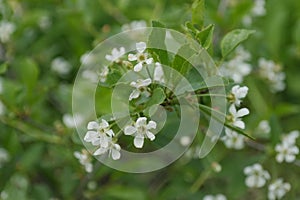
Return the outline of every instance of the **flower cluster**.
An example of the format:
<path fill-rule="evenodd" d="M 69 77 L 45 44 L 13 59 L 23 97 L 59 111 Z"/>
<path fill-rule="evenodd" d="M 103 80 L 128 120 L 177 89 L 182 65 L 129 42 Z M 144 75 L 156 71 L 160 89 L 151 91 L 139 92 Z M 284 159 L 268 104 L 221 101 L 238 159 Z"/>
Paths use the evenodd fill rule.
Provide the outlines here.
<path fill-rule="evenodd" d="M 295 161 L 297 153 L 298 155 L 299 153 L 299 149 L 296 145 L 296 140 L 299 136 L 299 131 L 293 131 L 283 137 L 281 143 L 276 145 L 275 148 L 276 153 L 277 151 L 276 160 L 277 162 L 281 163 L 284 161 L 290 163 L 294 161 Z"/>
<path fill-rule="evenodd" d="M 251 65 L 247 62 L 249 61 L 251 57 L 250 53 L 246 51 L 243 47 L 238 47 L 235 52 L 235 56 L 230 60 L 226 62 L 221 66 L 220 71 L 222 76 L 228 77 L 234 80 L 235 83 L 239 83 L 243 82 L 244 77 L 251 73 Z"/>
<path fill-rule="evenodd" d="M 245 15 L 242 20 L 243 24 L 247 26 L 251 25 L 252 23 L 252 17 L 260 17 L 265 15 L 266 13 L 265 4 L 265 0 L 254 0 L 253 3 L 254 3 L 251 10 L 249 14 Z"/>
<path fill-rule="evenodd" d="M 262 166 L 258 163 L 254 164 L 255 165 L 245 167 L 244 172 L 244 173 L 247 177 L 246 176 L 245 184 L 250 188 L 260 188 L 264 186 L 271 177 L 268 171 L 264 170 Z M 291 185 L 288 183 L 284 183 L 282 178 L 278 178 L 278 179 L 272 182 L 268 187 L 268 199 L 271 200 L 281 199 L 291 188 Z"/>
<path fill-rule="evenodd" d="M 15 30 L 16 29 L 14 24 L 10 22 L 6 21 L 4 21 L 4 20 L 0 22 L 0 41 L 4 43 L 8 42 L 10 40 L 11 36 Z"/>
<path fill-rule="evenodd" d="M 54 59 L 51 63 L 51 69 L 58 74 L 62 76 L 67 75 L 70 71 L 72 67 L 69 62 L 62 57 L 58 57 Z"/>
<path fill-rule="evenodd" d="M 229 115 L 227 116 L 228 120 L 232 125 L 242 129 L 245 129 L 245 124 L 242 120 L 242 117 L 249 114 L 249 110 L 246 108 L 237 109 L 241 104 L 243 98 L 245 98 L 248 92 L 248 87 L 244 86 L 242 87 L 238 85 L 236 85 L 232 87 L 231 92 L 228 96 L 228 100 L 231 104 L 229 108 Z M 235 131 L 228 128 L 225 128 L 225 135 L 222 139 L 224 143 L 227 148 L 242 149 L 244 146 L 244 136 L 240 134 L 239 134 Z"/>
<path fill-rule="evenodd" d="M 102 119 L 99 121 L 92 121 L 88 123 L 87 128 L 88 130 L 83 140 L 90 143 L 94 146 L 97 147 L 93 154 L 96 155 L 102 155 L 108 153 L 114 161 L 121 158 L 121 146 L 117 142 L 123 131 L 125 136 L 126 135 L 134 137 L 133 143 L 136 148 L 142 148 L 144 145 L 144 140 L 148 139 L 152 142 L 155 138 L 155 134 L 152 132 L 156 129 L 157 123 L 151 120 L 148 121 L 147 117 L 142 117 L 138 114 L 136 121 L 121 128 L 117 135 L 113 130 L 115 123 L 109 124 L 106 120 Z M 164 82 L 164 76 L 161 64 L 157 62 L 153 63 L 153 59 L 147 51 L 146 43 L 142 42 L 138 42 L 136 45 L 137 54 L 129 53 L 127 61 L 123 56 L 125 53 L 125 48 L 123 47 L 113 49 L 110 55 L 106 55 L 105 59 L 111 62 L 112 65 L 116 64 L 117 66 L 124 67 L 123 69 L 130 70 L 135 73 L 140 73 L 143 69 L 148 67 L 149 64 L 154 64 L 154 73 L 152 78 L 148 72 L 149 77 L 144 79 L 138 79 L 130 82 L 129 84 L 133 89 L 128 98 L 129 102 L 138 99 L 142 96 L 147 98 L 152 96 L 150 86 L 153 82 Z M 98 72 L 97 79 L 101 82 L 105 82 L 110 74 L 111 70 L 110 66 L 105 66 L 99 74 Z M 92 74 L 87 74 L 86 70 L 83 75 L 85 75 L 87 79 Z M 113 122 L 116 119 L 112 119 Z"/>
<path fill-rule="evenodd" d="M 93 170 L 93 166 L 91 162 L 91 158 L 89 153 L 84 149 L 83 148 L 81 152 L 76 151 L 74 152 L 74 156 L 79 160 L 80 164 L 84 166 L 86 172 L 91 173 Z"/>
<path fill-rule="evenodd" d="M 94 121 L 89 122 L 87 126 L 88 131 L 87 132 L 84 138 L 84 141 L 92 143 L 92 145 L 97 147 L 96 151 L 94 153 L 95 156 L 105 154 L 107 151 L 111 157 L 115 160 L 119 159 L 121 155 L 120 152 L 121 148 L 120 145 L 116 144 L 114 140 L 115 135 L 109 124 L 106 120 L 102 119 L 100 122 Z"/>
<path fill-rule="evenodd" d="M 282 72 L 282 67 L 278 64 L 271 60 L 267 60 L 264 58 L 260 58 L 258 62 L 259 71 L 259 75 L 264 79 L 270 84 L 271 91 L 275 93 L 278 92 L 283 91 L 285 88 L 285 82 L 284 84 L 285 78 L 285 74 L 286 73 Z"/>

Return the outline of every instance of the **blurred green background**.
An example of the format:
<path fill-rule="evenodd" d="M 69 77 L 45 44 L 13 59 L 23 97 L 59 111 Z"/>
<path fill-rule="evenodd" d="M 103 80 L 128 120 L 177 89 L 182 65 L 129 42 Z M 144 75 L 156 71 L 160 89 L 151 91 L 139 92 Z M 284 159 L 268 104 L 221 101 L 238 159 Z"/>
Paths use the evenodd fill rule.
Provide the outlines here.
<path fill-rule="evenodd" d="M 3 191 L 0 199 L 20 200 L 25 199 L 194 199 L 200 199 L 206 194 L 224 193 L 231 199 L 266 199 L 266 189 L 258 190 L 249 190 L 244 183 L 243 167 L 259 161 L 276 177 L 283 177 L 291 183 L 292 189 L 285 199 L 300 199 L 300 175 L 299 164 L 279 164 L 275 162 L 273 148 L 282 134 L 299 128 L 300 116 L 300 1 L 292 0 L 266 0 L 266 12 L 264 16 L 252 17 L 252 24 L 242 22 L 251 11 L 253 0 L 212 0 L 206 2 L 205 25 L 215 24 L 213 46 L 208 50 L 217 63 L 221 60 L 220 41 L 227 32 L 236 28 L 249 28 L 257 31 L 243 46 L 251 53 L 252 74 L 246 77 L 244 83 L 250 88 L 248 98 L 244 104 L 251 109 L 251 115 L 246 118 L 248 132 L 255 130 L 260 120 L 266 119 L 270 122 L 272 130 L 269 138 L 257 138 L 266 146 L 266 153 L 249 148 L 238 151 L 227 150 L 222 143 L 218 144 L 206 159 L 191 159 L 184 157 L 166 168 L 155 172 L 144 174 L 130 174 L 119 172 L 102 165 L 94 160 L 94 173 L 86 173 L 72 153 L 80 151 L 83 146 L 74 129 L 67 126 L 63 121 L 63 116 L 71 111 L 71 101 L 72 83 L 81 64 L 80 59 L 82 55 L 91 50 L 101 41 L 121 31 L 124 24 L 129 24 L 135 20 L 144 20 L 149 27 L 152 20 L 158 20 L 168 27 L 184 32 L 184 23 L 191 19 L 192 0 L 155 0 L 151 1 L 131 0 L 42 0 L 0 0 L 1 22 L 6 21 L 14 24 L 14 30 L 9 40 L 2 39 L 0 46 L 0 68 L 2 88 L 0 99 L 5 108 L 0 117 L 0 147 L 6 150 L 9 158 L 0 165 L 0 192 Z M 257 76 L 257 61 L 261 56 L 280 64 L 286 74 L 286 89 L 278 94 L 270 92 L 268 84 Z M 97 98 L 100 114 L 109 112 L 110 100 L 108 91 L 103 90 L 99 95 L 106 98 Z M 59 63 L 65 64 L 68 71 L 64 73 L 52 67 L 55 59 Z M 222 171 L 218 173 L 213 170 L 216 163 L 222 165 Z"/>

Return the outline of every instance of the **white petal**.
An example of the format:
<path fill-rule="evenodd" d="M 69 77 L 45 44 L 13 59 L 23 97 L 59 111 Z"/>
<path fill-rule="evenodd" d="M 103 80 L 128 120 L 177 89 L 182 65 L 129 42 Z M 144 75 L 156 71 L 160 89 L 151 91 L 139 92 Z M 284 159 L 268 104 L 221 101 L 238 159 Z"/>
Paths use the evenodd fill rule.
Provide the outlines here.
<path fill-rule="evenodd" d="M 150 78 L 148 78 L 146 79 L 141 82 L 141 86 L 144 87 L 149 86 L 152 82 Z"/>
<path fill-rule="evenodd" d="M 147 118 L 145 117 L 139 117 L 136 122 L 136 125 L 137 127 L 146 126 Z"/>
<path fill-rule="evenodd" d="M 105 56 L 106 60 L 111 61 L 113 61 L 114 60 L 112 56 L 111 55 L 107 55 Z"/>
<path fill-rule="evenodd" d="M 135 133 L 136 132 L 136 128 L 132 126 L 126 126 L 124 130 L 124 134 L 127 135 L 131 135 Z"/>
<path fill-rule="evenodd" d="M 152 132 L 148 131 L 147 130 L 146 134 L 148 138 L 152 141 L 155 139 L 155 136 Z"/>
<path fill-rule="evenodd" d="M 129 97 L 129 101 L 132 101 L 130 100 L 135 99 L 139 97 L 140 95 L 140 91 L 136 89 L 137 90 L 133 90 Z"/>
<path fill-rule="evenodd" d="M 294 161 L 296 157 L 294 156 L 296 155 L 289 154 L 285 156 L 285 158 L 286 162 L 290 163 Z"/>
<path fill-rule="evenodd" d="M 112 129 L 111 129 L 107 131 L 106 130 L 106 134 L 111 137 L 113 137 L 115 135 Z"/>
<path fill-rule="evenodd" d="M 150 120 L 146 127 L 148 130 L 151 129 L 156 129 L 157 124 L 155 123 L 157 122 L 151 121 Z"/>
<path fill-rule="evenodd" d="M 144 137 L 140 136 L 136 136 L 134 139 L 134 146 L 137 148 L 142 148 L 144 143 Z"/>
<path fill-rule="evenodd" d="M 145 61 L 147 63 L 145 64 L 149 64 L 153 63 L 153 58 L 150 58 Z"/>
<path fill-rule="evenodd" d="M 103 118 L 100 124 L 100 128 L 103 128 L 101 129 L 109 127 L 109 123 L 105 120 Z"/>
<path fill-rule="evenodd" d="M 97 138 L 98 133 L 94 131 L 88 131 L 85 136 L 84 139 L 84 141 L 88 142 L 92 142 L 93 140 Z"/>
<path fill-rule="evenodd" d="M 234 116 L 235 116 L 237 111 L 236 112 L 236 108 L 234 104 L 232 104 L 229 108 L 229 112 Z"/>
<path fill-rule="evenodd" d="M 105 148 L 100 147 L 100 148 L 95 151 L 93 155 L 98 156 L 96 155 L 101 155 L 105 153 L 106 153 L 107 149 Z"/>
<path fill-rule="evenodd" d="M 239 110 L 238 109 L 237 116 L 238 117 L 242 117 L 249 114 L 250 113 L 248 109 L 247 108 L 243 108 Z"/>
<path fill-rule="evenodd" d="M 108 137 L 103 135 L 102 137 L 101 135 L 100 142 L 101 147 L 107 148 L 108 146 L 109 140 L 108 142 Z"/>
<path fill-rule="evenodd" d="M 141 71 L 143 67 L 143 66 L 142 62 L 137 63 L 134 67 L 134 71 L 137 72 Z"/>
<path fill-rule="evenodd" d="M 128 56 L 128 60 L 131 61 L 136 61 L 137 60 L 137 56 L 133 54 L 129 54 Z"/>
<path fill-rule="evenodd" d="M 136 43 L 136 47 L 137 51 L 141 53 L 145 51 L 146 47 L 146 43 L 144 42 L 138 42 L 140 43 Z"/>
<path fill-rule="evenodd" d="M 117 160 L 120 159 L 121 155 L 119 151 L 115 149 L 112 149 L 111 151 L 111 155 L 113 160 Z"/>
<path fill-rule="evenodd" d="M 91 163 L 87 163 L 84 165 L 86 172 L 91 173 L 93 170 L 93 165 Z"/>
<path fill-rule="evenodd" d="M 88 123 L 87 129 L 91 130 L 92 129 L 98 129 L 99 128 L 99 124 L 95 121 L 92 121 Z"/>
<path fill-rule="evenodd" d="M 254 187 L 256 184 L 256 177 L 254 176 L 250 176 L 246 178 L 245 183 L 248 187 Z"/>
<path fill-rule="evenodd" d="M 239 120 L 240 121 L 236 121 L 232 124 L 235 126 L 242 129 L 245 129 L 245 123 L 244 122 Z"/>

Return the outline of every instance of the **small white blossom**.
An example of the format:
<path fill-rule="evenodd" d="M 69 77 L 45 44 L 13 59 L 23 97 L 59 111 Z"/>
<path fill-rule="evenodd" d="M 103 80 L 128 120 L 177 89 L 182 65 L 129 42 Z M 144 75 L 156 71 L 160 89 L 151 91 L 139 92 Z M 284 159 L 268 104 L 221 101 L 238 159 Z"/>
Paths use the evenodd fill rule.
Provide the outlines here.
<path fill-rule="evenodd" d="M 102 147 L 107 148 L 109 145 L 109 138 L 114 136 L 114 133 L 112 129 L 111 130 L 109 124 L 106 120 L 102 119 L 100 123 L 95 121 L 93 121 L 89 122 L 87 127 L 88 131 L 85 136 L 83 141 L 90 142 L 95 146 L 97 146 L 99 145 Z"/>
<path fill-rule="evenodd" d="M 299 131 L 295 130 L 296 131 L 292 131 L 288 134 L 283 136 L 282 141 L 283 143 L 287 143 L 288 144 L 293 145 L 295 144 L 297 139 L 299 136 Z"/>
<path fill-rule="evenodd" d="M 155 64 L 154 75 L 154 81 L 159 81 L 157 82 L 165 83 L 164 76 L 164 74 L 163 69 L 160 63 L 156 62 Z"/>
<path fill-rule="evenodd" d="M 144 64 L 151 64 L 153 62 L 153 58 L 148 58 L 148 54 L 144 52 L 146 49 L 147 48 L 146 43 L 142 42 L 138 42 L 140 43 L 136 43 L 136 50 L 139 52 L 136 54 L 129 54 L 128 56 L 128 60 L 131 61 L 137 61 L 137 63 L 134 67 L 134 71 L 137 72 L 141 71 L 143 67 Z"/>
<path fill-rule="evenodd" d="M 93 83 L 98 83 L 98 81 L 99 75 L 93 71 L 88 69 L 86 71 L 85 69 L 82 73 L 82 77 L 87 80 Z"/>
<path fill-rule="evenodd" d="M 266 120 L 262 120 L 259 124 L 257 128 L 257 130 L 259 133 L 268 134 L 270 133 L 271 129 L 269 122 Z"/>
<path fill-rule="evenodd" d="M 143 20 L 135 20 L 128 24 L 125 24 L 121 27 L 122 31 L 128 31 L 140 28 L 143 28 L 147 26 L 146 22 Z"/>
<path fill-rule="evenodd" d="M 226 134 L 223 138 L 222 136 L 222 140 L 227 148 L 240 149 L 244 148 L 244 136 L 240 134 L 239 134 L 232 130 L 227 128 L 225 128 L 225 134 Z"/>
<path fill-rule="evenodd" d="M 6 21 L 1 21 L 0 24 L 0 41 L 4 43 L 8 42 L 9 41 L 12 34 L 15 30 L 16 29 L 14 24 L 10 22 Z"/>
<path fill-rule="evenodd" d="M 249 114 L 250 113 L 248 109 L 246 108 L 244 108 L 237 110 L 234 104 L 232 104 L 229 108 L 230 117 L 229 115 L 230 120 L 234 126 L 238 127 L 242 129 L 245 129 L 245 124 L 242 120 L 241 117 L 242 117 Z"/>
<path fill-rule="evenodd" d="M 147 138 L 151 140 L 152 142 L 155 138 L 155 135 L 149 130 L 154 129 L 156 129 L 157 124 L 153 121 L 149 121 L 147 125 L 147 118 L 145 117 L 139 117 L 132 127 L 131 125 L 125 127 L 124 132 L 125 135 L 132 135 L 135 137 L 134 140 L 134 146 L 137 148 L 142 148 L 144 143 L 144 138 Z"/>
<path fill-rule="evenodd" d="M 48 29 L 51 25 L 52 23 L 52 22 L 49 16 L 45 15 L 41 17 L 40 18 L 38 22 L 39 27 L 44 30 Z"/>
<path fill-rule="evenodd" d="M 299 152 L 299 148 L 297 146 L 287 143 L 280 143 L 282 144 L 278 144 L 275 146 L 275 150 L 277 153 L 276 158 L 277 162 L 282 163 L 284 161 L 285 161 L 289 163 L 293 162 L 296 158 L 296 156 Z"/>
<path fill-rule="evenodd" d="M 125 53 L 125 49 L 124 47 L 120 47 L 119 50 L 117 48 L 113 48 L 111 54 L 112 55 L 107 55 L 105 56 L 106 60 L 113 62 L 118 62 L 120 61 L 120 57 L 124 55 Z"/>
<path fill-rule="evenodd" d="M 252 16 L 258 17 L 260 16 L 264 16 L 266 13 L 265 4 L 265 0 L 255 0 L 254 3 L 254 4 L 251 11 Z"/>
<path fill-rule="evenodd" d="M 246 86 L 240 87 L 242 86 L 236 85 L 232 87 L 231 91 L 231 95 L 232 101 L 236 106 L 240 106 L 241 102 L 241 99 L 245 98 L 248 92 L 249 88 Z"/>
<path fill-rule="evenodd" d="M 96 55 L 90 51 L 85 52 L 83 55 L 81 55 L 80 59 L 80 63 L 83 65 L 94 65 L 92 64 L 96 65 Z"/>
<path fill-rule="evenodd" d="M 234 80 L 234 82 L 239 83 L 240 83 L 243 81 L 244 77 L 248 75 L 251 71 L 251 66 L 247 61 L 251 58 L 250 54 L 246 51 L 245 51 L 243 47 L 240 47 L 236 49 L 235 53 L 235 57 L 227 62 L 223 63 L 225 64 L 221 66 L 220 71 L 221 75 L 224 76 L 228 77 Z"/>
<path fill-rule="evenodd" d="M 99 81 L 103 83 L 107 80 L 107 76 L 109 73 L 109 68 L 106 66 L 105 65 L 99 74 L 98 73 L 99 79 Z"/>
<path fill-rule="evenodd" d="M 271 200 L 282 199 L 283 196 L 291 189 L 291 185 L 288 183 L 284 183 L 282 178 L 279 178 L 271 184 L 269 185 L 268 190 L 268 199 Z"/>
<path fill-rule="evenodd" d="M 73 115 L 69 114 L 64 114 L 62 119 L 64 124 L 65 124 L 66 127 L 71 128 L 75 128 L 76 126 L 77 124 L 77 126 L 83 123 L 84 119 L 81 115 L 77 114 Z"/>
<path fill-rule="evenodd" d="M 132 101 L 130 100 L 138 98 L 141 94 L 143 92 L 147 92 L 147 86 L 149 86 L 152 82 L 150 78 L 143 80 L 142 79 L 138 79 L 136 82 L 134 81 L 130 83 L 130 86 L 135 88 L 132 92 L 129 97 L 129 101 Z M 148 92 L 147 95 L 149 95 Z"/>
<path fill-rule="evenodd" d="M 70 71 L 72 67 L 68 61 L 67 61 L 62 57 L 58 57 L 54 59 L 51 64 L 51 68 L 52 70 L 60 75 L 67 75 Z"/>
<path fill-rule="evenodd" d="M 225 196 L 222 194 L 219 194 L 215 195 L 208 195 L 204 196 L 203 200 L 227 200 L 226 196 Z"/>
<path fill-rule="evenodd" d="M 81 152 L 76 151 L 74 152 L 74 156 L 79 160 L 80 164 L 84 166 L 86 171 L 86 172 L 91 173 L 93 170 L 93 166 L 91 162 L 91 158 L 88 152 L 87 151 L 83 149 Z"/>
<path fill-rule="evenodd" d="M 282 72 L 282 68 L 278 63 L 277 65 L 274 61 L 268 60 L 267 60 L 264 58 L 260 58 L 258 62 L 259 69 L 259 73 L 261 77 L 265 79 L 269 82 L 271 89 L 272 92 L 279 92 L 284 90 L 285 88 L 285 82 L 284 84 L 285 78 L 285 74 L 286 73 Z"/>
<path fill-rule="evenodd" d="M 180 139 L 180 144 L 183 146 L 189 146 L 192 142 L 191 138 L 188 136 L 182 136 Z"/>
<path fill-rule="evenodd" d="M 9 155 L 7 151 L 3 148 L 0 148 L 0 168 L 1 168 L 3 164 L 9 161 Z"/>
<path fill-rule="evenodd" d="M 98 155 L 102 155 L 108 152 L 109 156 L 110 157 L 114 160 L 116 160 L 120 159 L 121 155 L 120 151 L 121 149 L 120 145 L 115 143 L 116 142 L 113 142 L 111 137 L 108 137 L 108 146 L 106 147 L 102 146 L 95 151 L 93 155 L 97 156 Z"/>
<path fill-rule="evenodd" d="M 5 200 L 8 199 L 9 196 L 7 192 L 6 191 L 2 191 L 0 194 L 1 199 Z"/>
<path fill-rule="evenodd" d="M 263 187 L 266 183 L 267 180 L 270 179 L 270 173 L 269 175 L 268 171 L 264 170 L 260 164 L 257 163 L 251 166 L 248 166 L 244 168 L 244 174 L 247 176 L 245 182 L 246 185 L 251 188 L 253 187 L 258 188 Z"/>

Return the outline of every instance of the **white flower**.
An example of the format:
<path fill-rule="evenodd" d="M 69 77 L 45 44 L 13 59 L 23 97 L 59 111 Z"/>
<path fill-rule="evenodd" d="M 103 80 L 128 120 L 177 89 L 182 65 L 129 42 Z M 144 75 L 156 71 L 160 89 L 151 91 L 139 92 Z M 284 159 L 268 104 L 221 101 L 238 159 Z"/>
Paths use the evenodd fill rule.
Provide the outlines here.
<path fill-rule="evenodd" d="M 5 149 L 1 148 L 0 149 L 0 168 L 1 168 L 3 164 L 9 161 L 9 154 L 8 153 Z"/>
<path fill-rule="evenodd" d="M 233 103 L 237 106 L 240 106 L 241 100 L 241 99 L 245 98 L 247 94 L 249 89 L 248 88 L 247 86 L 242 87 L 238 85 L 236 85 L 232 87 L 231 91 L 232 99 Z"/>
<path fill-rule="evenodd" d="M 225 128 L 225 134 L 226 134 L 222 139 L 224 143 L 227 148 L 240 149 L 244 148 L 244 136 L 240 134 L 239 134 L 232 130 L 227 128 Z"/>
<path fill-rule="evenodd" d="M 64 114 L 62 119 L 64 124 L 65 124 L 66 127 L 71 128 L 75 128 L 76 126 L 77 124 L 77 126 L 83 123 L 83 119 L 84 120 L 82 116 L 78 114 L 73 115 L 69 114 Z"/>
<path fill-rule="evenodd" d="M 284 143 L 291 144 L 289 145 L 294 145 L 296 142 L 296 140 L 299 136 L 299 131 L 295 130 L 296 131 L 292 131 L 288 134 L 283 136 L 282 141 Z"/>
<path fill-rule="evenodd" d="M 276 158 L 277 162 L 282 163 L 284 161 L 289 162 L 287 163 L 293 162 L 296 158 L 296 156 L 299 152 L 299 148 L 297 146 L 289 144 L 290 143 L 280 143 L 282 144 L 278 144 L 275 146 L 275 150 L 277 153 Z"/>
<path fill-rule="evenodd" d="M 39 27 L 44 30 L 48 29 L 51 25 L 52 23 L 52 22 L 49 16 L 45 15 L 41 17 L 40 18 L 38 22 Z"/>
<path fill-rule="evenodd" d="M 260 164 L 257 163 L 251 166 L 248 166 L 244 168 L 244 174 L 247 175 L 245 182 L 245 183 L 247 186 L 252 188 L 253 187 L 259 188 L 264 186 L 265 185 L 267 180 L 270 179 L 270 173 L 269 175 L 268 171 L 264 170 Z"/>
<path fill-rule="evenodd" d="M 82 73 L 82 77 L 87 80 L 88 80 L 93 83 L 98 83 L 99 80 L 102 84 L 103 83 L 107 80 L 107 77 L 109 73 L 109 68 L 106 66 L 104 66 L 101 71 L 102 72 L 95 72 L 89 69 L 85 70 Z"/>
<path fill-rule="evenodd" d="M 164 76 L 164 74 L 163 69 L 160 63 L 156 62 L 155 64 L 154 75 L 154 81 L 159 81 L 157 82 L 165 83 Z"/>
<path fill-rule="evenodd" d="M 96 66 L 96 57 L 94 53 L 91 53 L 91 51 L 89 51 L 85 53 L 82 55 L 81 54 L 80 61 L 82 65 L 90 65 L 95 64 Z"/>
<path fill-rule="evenodd" d="M 245 75 L 246 77 L 251 71 L 251 65 L 248 63 L 247 62 L 250 58 L 251 57 L 249 53 L 250 52 L 245 51 L 244 48 L 241 47 L 236 49 L 235 54 L 236 54 L 234 58 L 229 61 L 224 63 L 225 64 L 221 66 L 220 71 L 221 75 L 228 77 L 229 77 L 235 81 L 233 82 L 240 83 L 243 81 Z"/>
<path fill-rule="evenodd" d="M 60 75 L 66 75 L 70 72 L 71 68 L 71 67 L 70 63 L 63 58 L 62 57 L 58 57 L 54 59 L 51 64 L 51 69 Z"/>
<path fill-rule="evenodd" d="M 183 146 L 189 146 L 192 142 L 191 138 L 188 136 L 182 136 L 180 139 L 180 144 Z"/>
<path fill-rule="evenodd" d="M 229 109 L 230 114 L 229 118 L 233 125 L 242 129 L 245 129 L 245 123 L 242 121 L 241 117 L 242 117 L 249 114 L 250 113 L 248 109 L 246 108 L 244 108 L 237 110 L 234 104 L 232 104 Z"/>
<path fill-rule="evenodd" d="M 267 60 L 264 58 L 260 58 L 258 62 L 259 69 L 259 73 L 261 77 L 265 79 L 269 82 L 271 89 L 272 92 L 276 92 L 283 91 L 285 88 L 285 82 L 284 84 L 285 77 L 285 73 L 281 71 L 282 69 L 282 67 L 278 64 L 271 60 Z"/>
<path fill-rule="evenodd" d="M 262 120 L 259 124 L 257 128 L 257 131 L 261 132 L 259 133 L 269 134 L 271 130 L 271 128 L 269 122 L 266 120 Z"/>
<path fill-rule="evenodd" d="M 141 71 L 144 64 L 151 64 L 153 62 L 153 58 L 148 58 L 148 54 L 143 52 L 145 51 L 147 47 L 146 48 L 146 43 L 142 42 L 138 42 L 140 43 L 136 43 L 136 50 L 139 52 L 136 54 L 129 54 L 128 56 L 128 60 L 131 61 L 137 61 L 137 63 L 134 67 L 134 71 L 138 72 Z"/>
<path fill-rule="evenodd" d="M 107 77 L 107 76 L 109 73 L 109 68 L 106 66 L 104 66 L 102 70 L 98 75 L 99 75 L 99 81 L 103 83 L 106 81 Z"/>
<path fill-rule="evenodd" d="M 113 48 L 111 54 L 112 55 L 106 55 L 105 58 L 109 61 L 113 62 L 117 62 L 121 61 L 118 59 L 125 54 L 125 49 L 124 47 L 120 47 L 119 50 L 117 48 Z"/>
<path fill-rule="evenodd" d="M 102 155 L 106 153 L 107 151 L 109 155 L 109 158 L 110 156 L 113 160 L 117 160 L 120 159 L 121 155 L 120 152 L 121 148 L 120 145 L 113 142 L 111 137 L 108 137 L 108 146 L 106 147 L 101 146 L 101 147 L 96 150 L 93 155 L 97 156 L 98 155 Z"/>
<path fill-rule="evenodd" d="M 100 145 L 102 147 L 107 148 L 109 145 L 109 138 L 114 136 L 114 133 L 112 129 L 111 130 L 109 124 L 106 120 L 102 119 L 100 123 L 93 121 L 89 122 L 87 127 L 88 131 L 85 136 L 83 141 L 90 142 L 95 146 L 96 146 Z"/>
<path fill-rule="evenodd" d="M 222 194 L 219 194 L 215 195 L 208 195 L 204 196 L 203 200 L 227 200 L 226 196 L 225 196 Z"/>
<path fill-rule="evenodd" d="M 143 28 L 147 26 L 146 22 L 143 20 L 138 20 L 140 21 L 134 20 L 136 21 L 133 21 L 129 24 L 125 24 L 121 27 L 122 31 L 127 31 L 140 28 Z"/>
<path fill-rule="evenodd" d="M 130 100 L 138 98 L 141 94 L 143 92 L 147 92 L 147 86 L 149 86 L 152 82 L 150 78 L 143 80 L 142 79 L 138 79 L 136 82 L 134 81 L 130 83 L 130 87 L 131 86 L 135 88 L 132 92 L 129 97 L 129 101 L 132 101 Z"/>
<path fill-rule="evenodd" d="M 6 21 L 1 21 L 0 24 L 0 41 L 4 43 L 5 43 L 9 41 L 12 34 L 15 30 L 15 25 L 13 23 Z"/>
<path fill-rule="evenodd" d="M 93 170 L 93 166 L 91 162 L 91 159 L 89 153 L 85 150 L 83 148 L 81 152 L 76 151 L 74 152 L 74 156 L 79 160 L 80 164 L 84 166 L 86 171 L 86 172 L 91 173 Z"/>
<path fill-rule="evenodd" d="M 155 135 L 151 132 L 148 130 L 155 129 L 156 129 L 156 122 L 152 121 L 149 121 L 147 125 L 147 118 L 145 117 L 139 117 L 132 127 L 131 125 L 125 127 L 124 132 L 125 135 L 133 135 L 135 136 L 134 141 L 134 146 L 137 148 L 142 148 L 144 143 L 144 138 L 147 138 L 151 140 L 152 142 L 155 138 Z"/>
<path fill-rule="evenodd" d="M 254 3 L 254 5 L 251 11 L 252 16 L 258 17 L 260 16 L 264 16 L 266 13 L 265 4 L 265 0 L 255 0 Z"/>
<path fill-rule="evenodd" d="M 279 178 L 271 184 L 269 185 L 268 190 L 268 199 L 271 200 L 282 199 L 283 196 L 291 189 L 291 185 L 288 183 L 284 183 L 282 178 Z"/>

